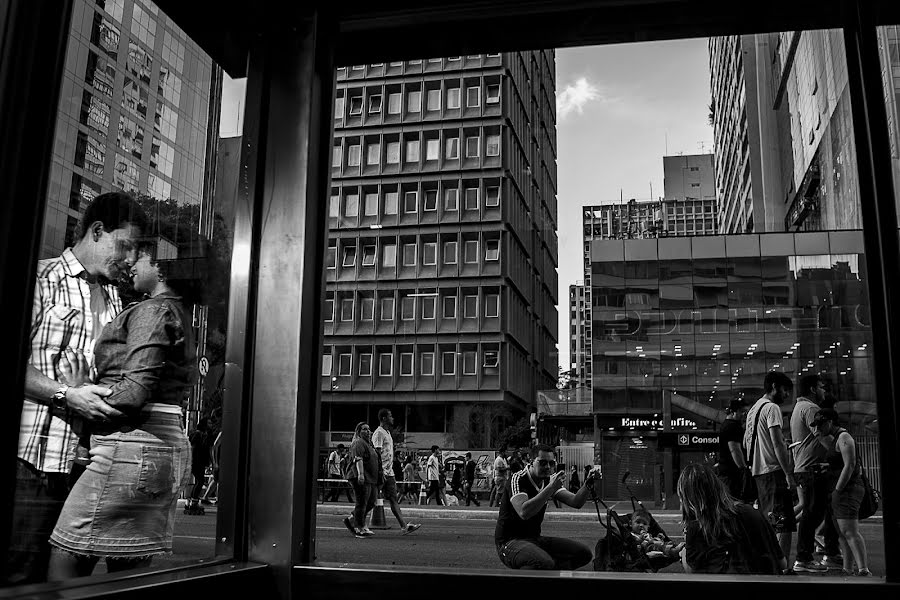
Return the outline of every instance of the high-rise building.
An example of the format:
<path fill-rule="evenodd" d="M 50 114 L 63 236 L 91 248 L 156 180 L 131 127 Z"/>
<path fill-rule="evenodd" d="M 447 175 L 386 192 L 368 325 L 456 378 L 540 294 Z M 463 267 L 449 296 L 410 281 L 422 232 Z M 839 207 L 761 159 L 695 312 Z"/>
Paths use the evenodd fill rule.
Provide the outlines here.
<path fill-rule="evenodd" d="M 663 157 L 664 189 L 663 198 L 667 201 L 716 200 L 715 169 L 713 154 L 700 154 L 698 155 L 672 155 Z"/>
<path fill-rule="evenodd" d="M 862 227 L 855 169 L 855 154 L 843 33 L 839 30 L 813 30 L 712 38 L 709 43 L 712 104 L 717 180 L 721 203 L 720 230 L 725 233 L 756 231 L 804 231 L 850 229 Z M 897 27 L 879 28 L 885 91 L 895 176 L 900 181 L 900 157 L 898 153 L 897 102 L 900 79 L 891 74 L 900 64 L 897 48 Z"/>
<path fill-rule="evenodd" d="M 220 112 L 222 77 L 221 69 L 150 0 L 74 0 L 62 85 L 41 249 L 42 257 L 55 255 L 74 242 L 81 212 L 96 195 L 119 188 L 163 201 L 171 199 L 180 204 L 200 205 L 208 227 L 212 210 L 204 209 L 211 200 Z"/>
<path fill-rule="evenodd" d="M 569 378 L 570 386 L 588 387 L 591 377 L 590 373 L 591 363 L 590 353 L 588 344 L 591 330 L 590 308 L 586 301 L 585 288 L 583 284 L 569 285 L 569 331 L 570 361 Z"/>
<path fill-rule="evenodd" d="M 330 233 L 326 259 L 325 344 L 322 370 L 324 446 L 347 440 L 357 421 L 375 422 L 378 408 L 391 408 L 403 442 L 412 447 L 486 447 L 505 425 L 532 410 L 536 391 L 552 387 L 557 379 L 557 292 L 555 68 L 553 51 L 459 56 L 353 66 L 338 69 L 329 213 Z"/>

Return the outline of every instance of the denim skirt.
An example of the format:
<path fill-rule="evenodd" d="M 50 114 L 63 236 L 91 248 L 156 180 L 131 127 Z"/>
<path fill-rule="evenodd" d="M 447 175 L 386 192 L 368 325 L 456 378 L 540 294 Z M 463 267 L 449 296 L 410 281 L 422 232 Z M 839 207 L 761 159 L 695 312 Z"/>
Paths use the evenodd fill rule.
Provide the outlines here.
<path fill-rule="evenodd" d="M 51 544 L 74 554 L 97 557 L 142 558 L 171 551 L 177 502 L 180 490 L 190 481 L 191 449 L 181 423 L 182 408 L 173 405 L 151 404 L 144 407 L 139 417 L 110 433 L 91 435 L 90 463 L 70 492 L 50 539 Z"/>

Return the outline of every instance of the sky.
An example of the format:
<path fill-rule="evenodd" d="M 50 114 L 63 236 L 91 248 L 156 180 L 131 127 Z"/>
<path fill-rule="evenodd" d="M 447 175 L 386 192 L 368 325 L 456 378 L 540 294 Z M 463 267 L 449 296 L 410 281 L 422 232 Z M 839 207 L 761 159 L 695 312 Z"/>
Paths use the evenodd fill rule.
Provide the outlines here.
<path fill-rule="evenodd" d="M 645 200 L 663 196 L 662 157 L 666 155 L 712 153 L 712 131 L 707 119 L 710 98 L 707 39 L 697 39 L 560 49 L 556 52 L 558 215 L 559 258 L 559 365 L 568 369 L 569 353 L 568 286 L 583 280 L 581 209 L 582 205 L 611 203 L 631 199 Z M 223 138 L 240 135 L 246 79 L 232 80 L 226 75 L 224 80 L 220 134 Z"/>

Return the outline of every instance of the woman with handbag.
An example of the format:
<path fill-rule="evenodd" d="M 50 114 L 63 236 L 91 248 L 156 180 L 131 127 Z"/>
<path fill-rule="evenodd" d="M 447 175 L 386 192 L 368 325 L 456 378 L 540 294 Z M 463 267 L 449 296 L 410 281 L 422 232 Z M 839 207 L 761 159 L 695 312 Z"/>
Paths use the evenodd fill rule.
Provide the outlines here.
<path fill-rule="evenodd" d="M 867 551 L 865 541 L 860 533 L 858 525 L 860 506 L 866 492 L 862 469 L 857 459 L 855 440 L 846 430 L 838 426 L 838 414 L 833 408 L 821 408 L 813 421 L 813 428 L 818 439 L 827 450 L 825 459 L 834 482 L 831 498 L 832 511 L 840 537 L 840 542 L 843 558 L 843 573 L 847 575 L 868 576 L 872 575 L 867 565 Z M 852 568 L 854 560 L 859 569 L 853 573 Z"/>

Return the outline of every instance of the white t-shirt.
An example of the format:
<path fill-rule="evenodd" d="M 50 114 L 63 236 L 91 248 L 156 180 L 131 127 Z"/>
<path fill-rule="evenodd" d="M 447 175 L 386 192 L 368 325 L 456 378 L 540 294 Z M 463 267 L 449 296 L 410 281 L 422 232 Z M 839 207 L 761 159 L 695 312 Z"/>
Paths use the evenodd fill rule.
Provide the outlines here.
<path fill-rule="evenodd" d="M 426 466 L 426 474 L 427 480 L 432 481 L 439 481 L 440 477 L 440 464 L 439 460 L 435 454 L 431 454 L 428 459 Z"/>
<path fill-rule="evenodd" d="M 744 446 L 747 450 L 748 457 L 752 453 L 751 471 L 754 476 L 781 470 L 771 437 L 770 429 L 776 426 L 783 429 L 783 419 L 780 407 L 767 398 L 763 396 L 752 406 L 747 416 L 747 423 L 744 434 Z M 751 449 L 754 427 L 755 423 L 757 432 L 755 448 Z M 757 413 L 759 416 L 757 424 Z"/>
<path fill-rule="evenodd" d="M 394 477 L 393 466 L 393 443 L 391 434 L 380 425 L 372 435 L 372 444 L 376 449 L 380 449 L 381 455 L 382 469 L 385 477 Z"/>
<path fill-rule="evenodd" d="M 334 450 L 329 456 L 327 463 L 328 473 L 330 475 L 342 475 L 341 471 L 340 462 L 341 458 L 337 450 Z"/>

